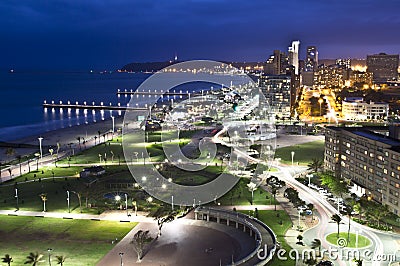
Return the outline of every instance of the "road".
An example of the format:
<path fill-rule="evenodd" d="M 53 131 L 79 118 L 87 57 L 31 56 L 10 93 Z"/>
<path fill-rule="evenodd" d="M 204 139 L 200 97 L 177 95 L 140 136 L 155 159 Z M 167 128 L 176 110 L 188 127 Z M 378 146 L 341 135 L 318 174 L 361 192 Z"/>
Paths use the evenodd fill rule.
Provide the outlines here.
<path fill-rule="evenodd" d="M 320 222 L 317 226 L 303 233 L 304 242 L 309 245 L 316 238 L 320 239 L 322 243 L 322 247 L 327 250 L 330 248 L 337 248 L 339 252 L 343 252 L 342 254 L 346 255 L 348 249 L 334 247 L 326 242 L 325 238 L 327 234 L 337 231 L 337 225 L 331 222 L 331 215 L 338 213 L 335 207 L 334 207 L 324 198 L 317 192 L 295 180 L 293 176 L 306 170 L 306 167 L 302 167 L 276 166 L 280 171 L 273 174 L 287 183 L 287 185 L 296 189 L 299 193 L 299 197 L 309 203 L 312 203 L 317 211 Z M 361 233 L 359 234 L 369 237 L 373 243 L 371 246 L 361 250 L 360 254 L 363 260 L 363 265 L 370 265 L 374 266 L 383 265 L 390 265 L 390 261 L 374 261 L 366 257 L 370 254 L 364 250 L 370 250 L 372 255 L 376 257 L 376 258 L 384 254 L 389 255 L 393 255 L 399 250 L 400 236 L 393 233 L 389 233 L 383 232 L 364 226 L 353 221 L 351 221 L 351 232 L 355 233 L 357 229 Z M 339 258 L 335 262 L 336 265 L 351 265 L 351 260 L 340 254 Z M 347 217 L 342 216 L 343 224 L 340 225 L 342 231 L 347 231 L 349 221 Z"/>

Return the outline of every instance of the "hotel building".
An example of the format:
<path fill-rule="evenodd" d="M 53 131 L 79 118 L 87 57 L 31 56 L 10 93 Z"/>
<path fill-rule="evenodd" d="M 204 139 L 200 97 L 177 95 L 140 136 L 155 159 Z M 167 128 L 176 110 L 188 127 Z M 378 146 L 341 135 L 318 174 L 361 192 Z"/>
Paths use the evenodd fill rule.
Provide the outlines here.
<path fill-rule="evenodd" d="M 372 131 L 366 128 L 348 127 L 327 127 L 325 134 L 325 152 L 324 163 L 325 169 L 334 172 L 336 176 L 351 180 L 357 187 L 357 191 L 382 204 L 388 205 L 389 209 L 396 214 L 400 214 L 399 198 L 400 188 L 400 141 L 396 139 L 377 133 L 378 131 L 382 131 L 383 127 L 377 127 Z"/>
<path fill-rule="evenodd" d="M 362 97 L 351 97 L 345 98 L 342 102 L 342 115 L 345 120 L 350 121 L 387 121 L 389 109 L 389 104 L 386 103 L 364 102 Z"/>

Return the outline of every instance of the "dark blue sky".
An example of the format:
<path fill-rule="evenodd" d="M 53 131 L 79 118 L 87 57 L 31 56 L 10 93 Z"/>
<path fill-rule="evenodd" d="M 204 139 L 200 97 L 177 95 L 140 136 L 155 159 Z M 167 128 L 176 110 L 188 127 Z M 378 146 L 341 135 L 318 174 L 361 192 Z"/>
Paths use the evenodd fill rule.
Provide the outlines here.
<path fill-rule="evenodd" d="M 354 57 L 365 58 L 366 54 L 382 52 L 400 53 L 400 15 L 400 0 L 335 0 L 331 1 L 317 0 L 166 0 L 116 0 L 112 1 L 100 0 L 85 1 L 81 0 L 1 0 L 0 5 L 0 68 L 59 69 L 116 69 L 129 62 L 146 61 L 162 61 L 172 59 L 176 51 L 180 60 L 203 59 L 245 61 L 264 61 L 274 49 L 286 50 L 292 40 L 300 39 L 303 58 L 306 45 L 317 45 L 320 52 L 320 58 Z"/>

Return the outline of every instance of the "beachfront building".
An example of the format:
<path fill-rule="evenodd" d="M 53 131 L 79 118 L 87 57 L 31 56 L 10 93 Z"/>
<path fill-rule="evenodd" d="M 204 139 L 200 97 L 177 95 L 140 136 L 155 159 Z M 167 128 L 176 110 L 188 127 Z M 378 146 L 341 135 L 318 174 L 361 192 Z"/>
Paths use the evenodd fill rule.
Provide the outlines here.
<path fill-rule="evenodd" d="M 325 133 L 325 146 L 324 163 L 325 169 L 333 172 L 337 176 L 349 180 L 356 185 L 356 192 L 360 195 L 365 195 L 370 199 L 374 200 L 382 204 L 388 205 L 389 209 L 396 214 L 400 214 L 399 196 L 400 190 L 400 141 L 382 134 L 376 133 L 378 130 L 382 130 L 382 127 L 378 127 L 373 131 L 366 128 L 354 127 L 327 127 Z"/>
<path fill-rule="evenodd" d="M 294 106 L 296 95 L 296 91 L 295 86 L 293 80 L 293 75 L 269 75 L 267 76 L 262 76 L 260 80 L 260 85 L 265 97 L 269 102 L 270 107 L 273 113 L 279 118 L 287 118 L 291 117 L 292 111 L 294 110 Z"/>
<path fill-rule="evenodd" d="M 387 121 L 389 109 L 389 104 L 386 103 L 364 102 L 364 99 L 361 97 L 347 97 L 342 102 L 342 115 L 345 120 L 350 121 Z"/>

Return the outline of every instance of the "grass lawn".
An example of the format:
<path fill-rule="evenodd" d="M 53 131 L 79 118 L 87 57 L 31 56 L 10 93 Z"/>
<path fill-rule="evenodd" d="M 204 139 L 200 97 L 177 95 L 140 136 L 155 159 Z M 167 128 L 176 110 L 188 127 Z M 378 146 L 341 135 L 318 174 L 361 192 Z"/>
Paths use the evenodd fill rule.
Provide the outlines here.
<path fill-rule="evenodd" d="M 251 192 L 248 190 L 247 185 L 250 181 L 246 179 L 240 179 L 236 185 L 227 193 L 217 201 L 223 205 L 251 205 Z M 272 195 L 262 189 L 258 188 L 254 193 L 254 197 L 253 204 L 256 205 L 269 205 L 274 204 L 274 200 Z M 277 201 L 276 204 L 280 204 Z"/>
<path fill-rule="evenodd" d="M 276 149 L 275 156 L 277 158 L 281 158 L 281 162 L 287 164 L 291 164 L 291 152 L 293 151 L 295 152 L 294 157 L 294 163 L 298 162 L 300 166 L 301 165 L 306 165 L 311 162 L 313 158 L 322 159 L 323 161 L 324 155 L 324 141 L 315 141 L 311 142 L 280 148 Z"/>
<path fill-rule="evenodd" d="M 339 245 L 338 240 L 339 239 L 341 238 L 345 240 L 347 244 L 345 247 L 354 248 L 356 247 L 356 234 L 352 233 L 350 233 L 350 237 L 348 242 L 347 239 L 347 232 L 340 232 L 339 234 L 339 238 L 337 238 L 337 233 L 332 233 L 326 236 L 326 240 L 331 244 L 337 246 Z M 371 241 L 367 237 L 360 235 L 358 237 L 358 248 L 362 248 L 371 245 Z"/>
<path fill-rule="evenodd" d="M 258 210 L 258 219 L 265 223 L 269 227 L 270 227 L 275 234 L 276 234 L 277 240 L 280 244 L 281 248 L 285 249 L 287 251 L 286 255 L 290 251 L 291 247 L 287 244 L 284 238 L 286 232 L 292 225 L 290 218 L 287 213 L 283 210 L 271 211 L 273 210 Z M 279 260 L 275 255 L 272 260 L 268 265 L 290 266 L 294 266 L 295 262 L 288 257 L 288 260 L 284 261 Z M 246 211 L 242 212 L 246 214 Z"/>
<path fill-rule="evenodd" d="M 75 220 L 70 220 L 50 218 L 26 217 L 4 216 L 0 216 L 0 236 L 2 240 L 0 243 L 0 254 L 10 254 L 14 261 L 11 265 L 23 265 L 29 252 L 37 252 L 44 255 L 43 259 L 47 262 L 48 256 L 47 248 L 52 248 L 52 262 L 56 265 L 55 256 L 61 255 L 66 256 L 65 265 L 74 265 L 78 266 L 87 265 L 94 265 L 108 252 L 113 248 L 115 244 L 111 244 L 111 240 L 122 239 L 131 229 L 135 227 L 136 223 L 124 223 L 109 221 Z"/>
<path fill-rule="evenodd" d="M 43 179 L 44 178 L 50 178 L 53 176 L 53 172 L 55 177 L 77 176 L 79 176 L 79 172 L 85 167 L 79 167 L 71 165 L 71 167 L 55 167 L 54 165 L 50 166 L 39 167 L 39 168 L 38 172 L 36 169 L 36 164 L 34 168 L 31 167 L 31 172 L 29 173 L 24 174 L 21 176 L 14 179 L 13 180 L 13 181 L 18 182 L 22 182 L 28 180 L 38 180 L 39 178 Z"/>

